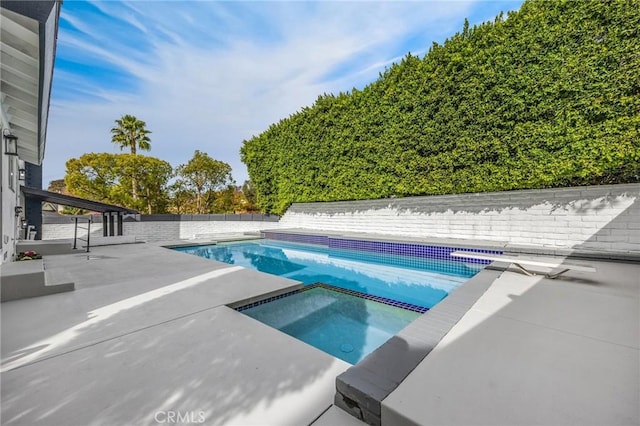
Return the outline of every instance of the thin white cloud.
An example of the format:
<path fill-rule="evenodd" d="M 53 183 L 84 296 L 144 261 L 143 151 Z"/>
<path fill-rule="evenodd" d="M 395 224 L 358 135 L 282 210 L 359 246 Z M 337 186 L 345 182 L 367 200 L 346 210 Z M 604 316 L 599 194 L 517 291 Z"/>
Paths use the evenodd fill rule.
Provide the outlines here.
<path fill-rule="evenodd" d="M 105 2 L 95 4 L 102 15 L 93 22 L 82 22 L 88 16 L 73 16 L 73 12 L 63 10 L 63 17 L 82 34 L 60 31 L 58 52 L 78 61 L 84 58 L 88 63 L 107 64 L 129 77 L 129 84 L 118 86 L 107 77 L 99 78 L 85 70 L 57 69 L 54 75 L 54 95 L 50 114 L 44 184 L 53 179 L 64 177 L 64 161 L 87 152 L 114 152 L 109 132 L 114 120 L 124 114 L 133 114 L 146 121 L 152 133 L 152 154 L 175 165 L 188 161 L 196 148 L 230 164 L 239 183 L 248 177 L 239 157 L 241 142 L 263 131 L 271 124 L 314 102 L 318 95 L 359 88 L 376 79 L 380 71 L 412 50 L 428 49 L 433 40 L 452 35 L 475 5 L 467 2 L 187 2 L 133 1 L 129 2 Z M 104 23 L 110 20 L 131 28 L 130 32 L 116 32 Z M 64 87 L 70 92 L 75 91 L 76 96 L 65 96 Z"/>
<path fill-rule="evenodd" d="M 132 14 L 123 14 L 122 16 L 121 14 L 121 19 L 130 24 L 141 31 L 146 34 L 150 34 L 147 28 L 137 19 L 137 17 Z"/>

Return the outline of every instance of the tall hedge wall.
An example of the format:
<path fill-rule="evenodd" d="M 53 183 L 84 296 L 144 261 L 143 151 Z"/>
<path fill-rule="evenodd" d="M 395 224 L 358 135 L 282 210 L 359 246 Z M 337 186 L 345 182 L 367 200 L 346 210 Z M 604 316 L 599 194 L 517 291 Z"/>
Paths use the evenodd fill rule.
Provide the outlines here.
<path fill-rule="evenodd" d="M 441 45 L 435 44 L 423 58 L 408 55 L 398 64 L 394 64 L 363 90 L 320 96 L 315 103 L 269 127 L 264 133 L 244 142 L 240 153 L 257 191 L 259 206 L 269 213 L 283 213 L 291 202 L 360 199 L 396 196 L 490 191 L 638 181 L 640 173 L 640 0 L 545 1 L 534 0 L 525 2 L 519 11 L 474 28 L 467 27 Z"/>

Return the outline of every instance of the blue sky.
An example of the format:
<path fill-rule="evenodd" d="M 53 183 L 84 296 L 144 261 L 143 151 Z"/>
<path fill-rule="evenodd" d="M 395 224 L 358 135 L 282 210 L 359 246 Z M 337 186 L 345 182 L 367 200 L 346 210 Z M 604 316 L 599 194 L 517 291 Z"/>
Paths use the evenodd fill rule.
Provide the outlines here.
<path fill-rule="evenodd" d="M 90 152 L 121 152 L 111 141 L 110 129 L 123 114 L 132 114 L 145 121 L 151 132 L 151 155 L 169 162 L 175 167 L 188 161 L 197 149 L 231 165 L 236 182 L 240 184 L 249 177 L 238 153 L 243 141 L 259 134 L 272 124 L 313 103 L 320 94 L 360 89 L 378 78 L 378 74 L 408 53 L 422 57 L 435 40 L 440 43 L 461 29 L 466 17 L 472 25 L 491 20 L 502 11 L 518 10 L 521 0 L 497 1 L 180 1 L 157 0 L 101 1 L 65 0 L 62 6 L 48 128 L 43 184 L 64 177 L 66 160 Z"/>

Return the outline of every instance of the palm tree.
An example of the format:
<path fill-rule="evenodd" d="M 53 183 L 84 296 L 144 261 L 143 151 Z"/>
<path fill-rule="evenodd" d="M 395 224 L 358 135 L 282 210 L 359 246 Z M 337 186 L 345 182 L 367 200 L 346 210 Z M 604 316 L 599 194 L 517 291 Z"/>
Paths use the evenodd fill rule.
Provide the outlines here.
<path fill-rule="evenodd" d="M 146 127 L 146 123 L 132 115 L 125 115 L 120 119 L 115 120 L 117 126 L 111 129 L 113 143 L 119 144 L 121 150 L 127 147 L 131 149 L 131 154 L 136 155 L 138 149 L 148 151 L 150 150 L 150 139 L 148 136 L 151 132 L 144 127 Z"/>
<path fill-rule="evenodd" d="M 122 118 L 115 120 L 116 126 L 111 129 L 112 137 L 112 142 L 119 145 L 121 150 L 127 147 L 130 148 L 132 155 L 137 155 L 137 149 L 149 151 L 151 147 L 150 144 L 150 139 L 148 135 L 152 132 L 146 129 L 146 123 L 132 115 L 123 115 Z M 137 201 L 137 182 L 134 175 L 132 178 L 132 196 L 134 201 Z"/>

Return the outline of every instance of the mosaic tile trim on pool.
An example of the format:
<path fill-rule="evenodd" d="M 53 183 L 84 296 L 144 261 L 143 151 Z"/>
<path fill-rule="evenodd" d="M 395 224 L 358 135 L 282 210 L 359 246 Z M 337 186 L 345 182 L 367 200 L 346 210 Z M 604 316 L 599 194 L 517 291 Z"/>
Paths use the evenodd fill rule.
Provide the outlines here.
<path fill-rule="evenodd" d="M 321 283 L 315 283 L 293 291 L 284 293 L 234 308 L 237 311 L 241 312 L 248 309 L 278 300 L 283 298 L 319 287 L 368 300 L 369 300 L 404 309 L 419 313 L 423 313 L 429 310 L 428 308 L 400 302 L 394 300 L 376 296 L 374 296 Z"/>
<path fill-rule="evenodd" d="M 337 237 L 287 233 L 266 231 L 262 233 L 267 239 L 302 243 L 309 244 L 323 245 L 331 248 L 356 250 L 384 254 L 393 254 L 407 256 L 426 258 L 459 261 L 467 263 L 476 263 L 485 265 L 490 263 L 490 261 L 480 259 L 466 258 L 458 258 L 450 256 L 451 252 L 462 251 L 487 254 L 503 254 L 501 250 L 470 248 L 455 246 L 441 246 L 427 245 L 415 243 L 407 243 L 388 241 L 378 241 Z"/>

